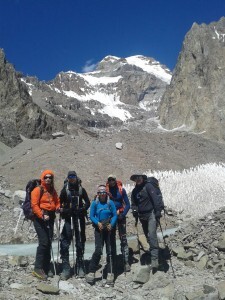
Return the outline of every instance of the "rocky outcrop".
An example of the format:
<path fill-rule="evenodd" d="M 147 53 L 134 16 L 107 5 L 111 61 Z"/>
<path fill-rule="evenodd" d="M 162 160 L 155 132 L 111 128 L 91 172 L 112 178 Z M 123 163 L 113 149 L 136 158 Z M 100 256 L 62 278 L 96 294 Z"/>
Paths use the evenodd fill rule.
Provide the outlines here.
<path fill-rule="evenodd" d="M 54 118 L 44 113 L 38 106 L 34 104 L 27 90 L 27 86 L 22 83 L 20 79 L 20 74 L 17 73 L 12 65 L 6 61 L 4 52 L 0 48 L 0 141 L 9 146 L 14 146 L 21 142 L 21 135 L 30 138 L 48 138 L 53 131 L 60 130 L 66 130 L 66 125 L 60 119 Z"/>
<path fill-rule="evenodd" d="M 168 86 L 161 102 L 159 110 L 160 118 L 160 122 L 162 126 L 168 129 L 172 129 L 181 127 L 184 129 L 199 133 L 203 132 L 207 137 L 221 141 L 225 141 L 225 91 L 225 83 L 224 79 L 225 75 L 225 19 L 223 16 L 218 22 L 214 22 L 208 25 L 204 24 L 200 25 L 194 23 L 191 29 L 186 35 L 171 82 L 170 86 Z"/>

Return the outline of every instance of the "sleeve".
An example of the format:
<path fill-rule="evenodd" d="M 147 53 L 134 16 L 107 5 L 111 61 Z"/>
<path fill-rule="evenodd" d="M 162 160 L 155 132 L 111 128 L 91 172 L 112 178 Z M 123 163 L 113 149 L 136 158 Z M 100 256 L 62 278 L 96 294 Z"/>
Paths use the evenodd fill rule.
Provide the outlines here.
<path fill-rule="evenodd" d="M 130 208 L 130 203 L 125 189 L 123 188 L 122 192 L 123 194 L 123 199 L 125 203 L 124 212 L 123 210 L 123 214 L 125 217 L 128 212 Z"/>
<path fill-rule="evenodd" d="M 60 200 L 60 207 L 64 207 L 66 202 L 67 202 L 67 197 L 66 190 L 67 189 L 63 188 L 60 193 L 60 198 L 59 196 Z"/>
<path fill-rule="evenodd" d="M 157 193 L 157 189 L 150 183 L 149 183 L 146 185 L 146 189 L 148 194 L 151 198 L 154 210 L 155 212 L 159 211 L 160 213 L 163 208 L 162 196 Z"/>
<path fill-rule="evenodd" d="M 83 187 L 82 189 L 82 197 L 85 202 L 85 209 L 88 210 L 90 206 L 90 201 L 87 193 L 85 189 Z"/>
<path fill-rule="evenodd" d="M 137 210 L 137 206 L 138 207 L 136 199 L 134 195 L 135 195 L 134 190 L 134 188 L 131 194 L 131 207 L 132 211 L 135 210 Z"/>
<path fill-rule="evenodd" d="M 33 212 L 38 218 L 42 218 L 43 217 L 41 207 L 40 209 L 41 193 L 41 189 L 38 187 L 36 187 L 36 189 L 35 187 L 31 193 L 31 207 Z"/>
<path fill-rule="evenodd" d="M 112 212 L 112 216 L 111 221 L 110 223 L 112 227 L 115 227 L 117 220 L 117 214 L 116 207 L 113 201 L 111 200 L 110 199 L 110 204 Z"/>
<path fill-rule="evenodd" d="M 95 217 L 96 205 L 95 201 L 93 201 L 90 208 L 90 218 L 92 222 L 96 225 L 98 224 L 98 219 Z"/>
<path fill-rule="evenodd" d="M 60 208 L 60 200 L 56 191 L 55 189 L 54 191 L 54 198 L 55 206 L 56 210 Z"/>

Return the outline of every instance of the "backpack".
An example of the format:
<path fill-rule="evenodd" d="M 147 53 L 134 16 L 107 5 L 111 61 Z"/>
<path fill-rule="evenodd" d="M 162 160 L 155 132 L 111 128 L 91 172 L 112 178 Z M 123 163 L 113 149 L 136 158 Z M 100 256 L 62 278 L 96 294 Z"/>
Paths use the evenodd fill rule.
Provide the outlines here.
<path fill-rule="evenodd" d="M 40 198 L 41 198 L 44 192 L 44 190 L 42 186 L 41 185 L 41 180 L 39 179 L 33 179 L 29 181 L 26 186 L 26 194 L 25 199 L 22 206 L 23 211 L 25 218 L 25 219 L 29 220 L 33 220 L 34 216 L 34 214 L 31 207 L 31 193 L 35 187 L 39 187 L 40 189 Z"/>
<path fill-rule="evenodd" d="M 116 180 L 116 184 L 118 188 L 119 192 L 121 195 L 122 197 L 123 195 L 123 186 L 121 181 L 120 180 Z M 106 186 L 106 191 L 109 192 L 109 184 L 107 181 Z"/>
<path fill-rule="evenodd" d="M 162 193 L 160 189 L 158 180 L 154 177 L 148 177 L 146 181 L 147 183 L 151 183 L 157 191 L 158 199 L 159 202 L 160 200 L 161 204 L 161 210 L 164 210 L 164 214 L 165 212 L 165 207 L 163 199 Z"/>

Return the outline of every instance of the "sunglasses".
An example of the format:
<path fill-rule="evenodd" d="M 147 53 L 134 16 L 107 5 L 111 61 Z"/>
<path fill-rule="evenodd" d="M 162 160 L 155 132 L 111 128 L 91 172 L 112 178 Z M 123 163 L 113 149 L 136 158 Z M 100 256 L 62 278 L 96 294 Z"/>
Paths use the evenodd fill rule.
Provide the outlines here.
<path fill-rule="evenodd" d="M 69 174 L 68 179 L 76 179 L 78 177 L 74 175 L 70 175 Z"/>
<path fill-rule="evenodd" d="M 109 177 L 108 182 L 112 181 L 116 181 L 115 180 L 114 178 L 110 178 Z"/>
<path fill-rule="evenodd" d="M 98 195 L 107 195 L 107 193 L 105 192 L 98 192 Z"/>
<path fill-rule="evenodd" d="M 51 179 L 52 181 L 53 177 L 54 176 L 44 176 L 44 179 Z"/>

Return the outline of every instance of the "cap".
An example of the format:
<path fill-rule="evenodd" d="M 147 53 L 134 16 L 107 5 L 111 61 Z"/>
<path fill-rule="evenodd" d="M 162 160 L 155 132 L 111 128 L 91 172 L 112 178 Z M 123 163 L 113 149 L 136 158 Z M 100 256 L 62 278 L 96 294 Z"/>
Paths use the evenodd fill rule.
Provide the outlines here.
<path fill-rule="evenodd" d="M 111 173 L 108 177 L 108 180 L 111 178 L 115 180 L 116 180 L 116 176 L 112 174 Z"/>
<path fill-rule="evenodd" d="M 140 176 L 145 180 L 147 180 L 147 175 L 139 173 L 135 174 L 133 174 L 130 178 L 130 180 L 135 181 L 137 177 L 141 177 Z"/>
<path fill-rule="evenodd" d="M 75 171 L 69 171 L 67 176 L 68 178 L 71 177 L 77 177 L 77 175 Z"/>

